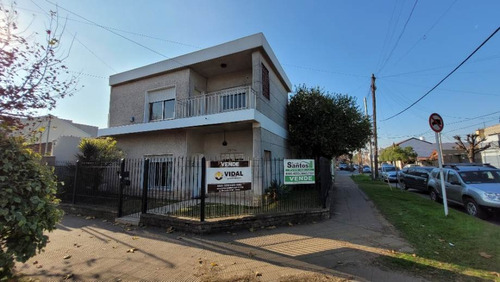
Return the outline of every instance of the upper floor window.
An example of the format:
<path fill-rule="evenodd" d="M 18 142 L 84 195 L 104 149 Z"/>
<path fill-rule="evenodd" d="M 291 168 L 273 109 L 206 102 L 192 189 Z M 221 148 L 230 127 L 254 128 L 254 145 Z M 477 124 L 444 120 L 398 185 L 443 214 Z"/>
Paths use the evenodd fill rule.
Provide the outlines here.
<path fill-rule="evenodd" d="M 268 99 L 270 99 L 270 88 L 269 73 L 268 69 L 262 64 L 262 95 Z"/>
<path fill-rule="evenodd" d="M 175 87 L 170 87 L 172 88 L 168 88 L 152 91 L 147 92 L 147 106 L 145 110 L 146 114 L 147 121 L 155 121 L 169 119 L 173 119 L 175 116 L 175 106 L 176 102 L 175 97 Z"/>

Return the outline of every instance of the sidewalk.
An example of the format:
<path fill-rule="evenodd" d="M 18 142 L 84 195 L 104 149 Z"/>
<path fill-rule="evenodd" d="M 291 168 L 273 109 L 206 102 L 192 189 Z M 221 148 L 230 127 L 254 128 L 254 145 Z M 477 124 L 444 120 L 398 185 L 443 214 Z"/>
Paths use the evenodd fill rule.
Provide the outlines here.
<path fill-rule="evenodd" d="M 117 281 L 159 280 L 166 281 L 244 281 L 236 279 L 245 276 L 252 279 L 245 281 L 284 281 L 303 275 L 316 275 L 317 281 L 423 281 L 423 279 L 381 268 L 372 262 L 377 256 L 388 254 L 391 250 L 411 252 L 411 247 L 396 235 L 392 227 L 384 220 L 346 174 L 337 176 L 332 215 L 331 219 L 319 223 L 285 226 L 270 229 L 244 230 L 234 233 L 199 235 L 184 234 L 150 227 L 142 228 L 124 226 L 98 219 L 89 219 L 72 215 L 66 215 L 56 231 L 49 234 L 50 242 L 44 251 L 24 264 L 17 264 L 17 271 L 36 281 L 60 281 L 66 279 L 84 281 L 94 280 Z M 317 280 L 324 277 L 325 273 L 332 280 Z"/>

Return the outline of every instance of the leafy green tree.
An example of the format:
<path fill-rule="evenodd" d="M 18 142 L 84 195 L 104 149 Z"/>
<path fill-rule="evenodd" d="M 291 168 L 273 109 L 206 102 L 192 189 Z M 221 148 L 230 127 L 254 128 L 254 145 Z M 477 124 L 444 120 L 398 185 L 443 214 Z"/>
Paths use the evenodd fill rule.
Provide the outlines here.
<path fill-rule="evenodd" d="M 46 166 L 40 164 L 41 156 L 26 148 L 20 138 L 8 137 L 5 131 L 0 131 L 0 262 L 0 278 L 4 277 L 9 278 L 12 274 L 12 269 L 15 260 L 25 262 L 46 246 L 48 237 L 42 233 L 46 230 L 51 231 L 56 228 L 56 224 L 61 218 L 63 213 L 58 207 L 58 200 L 56 199 L 57 183 L 52 171 Z"/>
<path fill-rule="evenodd" d="M 117 147 L 117 141 L 110 137 L 105 137 L 103 138 L 83 138 L 79 145 L 79 149 L 80 153 L 77 156 L 78 160 L 83 163 L 86 162 L 96 162 L 101 164 L 116 161 L 124 157 L 124 153 Z"/>
<path fill-rule="evenodd" d="M 309 88 L 304 85 L 298 87 L 293 95 L 287 108 L 287 115 L 289 126 L 289 144 L 298 157 L 312 157 L 316 158 L 323 157 L 331 158 L 346 154 L 365 146 L 371 135 L 370 119 L 362 114 L 356 103 L 355 98 L 347 95 L 326 93 L 318 87 Z"/>
<path fill-rule="evenodd" d="M 386 148 L 382 150 L 380 156 L 379 155 L 379 160 L 385 162 L 390 162 L 401 161 L 403 165 L 409 163 L 415 162 L 416 159 L 418 155 L 411 146 L 409 146 L 402 148 L 400 146 L 396 145 L 392 145 L 392 146 Z"/>

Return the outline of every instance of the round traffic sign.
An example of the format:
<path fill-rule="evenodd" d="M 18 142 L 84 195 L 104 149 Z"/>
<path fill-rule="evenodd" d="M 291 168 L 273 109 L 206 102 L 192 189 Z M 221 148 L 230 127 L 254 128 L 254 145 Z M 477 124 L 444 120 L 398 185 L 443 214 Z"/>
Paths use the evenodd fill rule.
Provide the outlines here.
<path fill-rule="evenodd" d="M 439 114 L 435 113 L 434 113 L 430 115 L 429 120 L 429 124 L 432 130 L 436 132 L 441 132 L 444 126 L 444 122 L 442 118 Z"/>

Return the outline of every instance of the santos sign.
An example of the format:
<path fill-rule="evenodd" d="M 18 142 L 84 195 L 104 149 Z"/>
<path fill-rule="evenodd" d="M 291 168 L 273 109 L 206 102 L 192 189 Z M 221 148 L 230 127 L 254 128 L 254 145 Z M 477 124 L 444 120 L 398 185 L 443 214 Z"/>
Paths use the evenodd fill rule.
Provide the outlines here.
<path fill-rule="evenodd" d="M 315 171 L 314 160 L 310 159 L 284 159 L 284 184 L 315 184 Z"/>
<path fill-rule="evenodd" d="M 249 161 L 207 161 L 206 177 L 207 187 L 207 193 L 230 192 L 247 190 L 251 190 L 252 174 L 251 166 Z"/>

